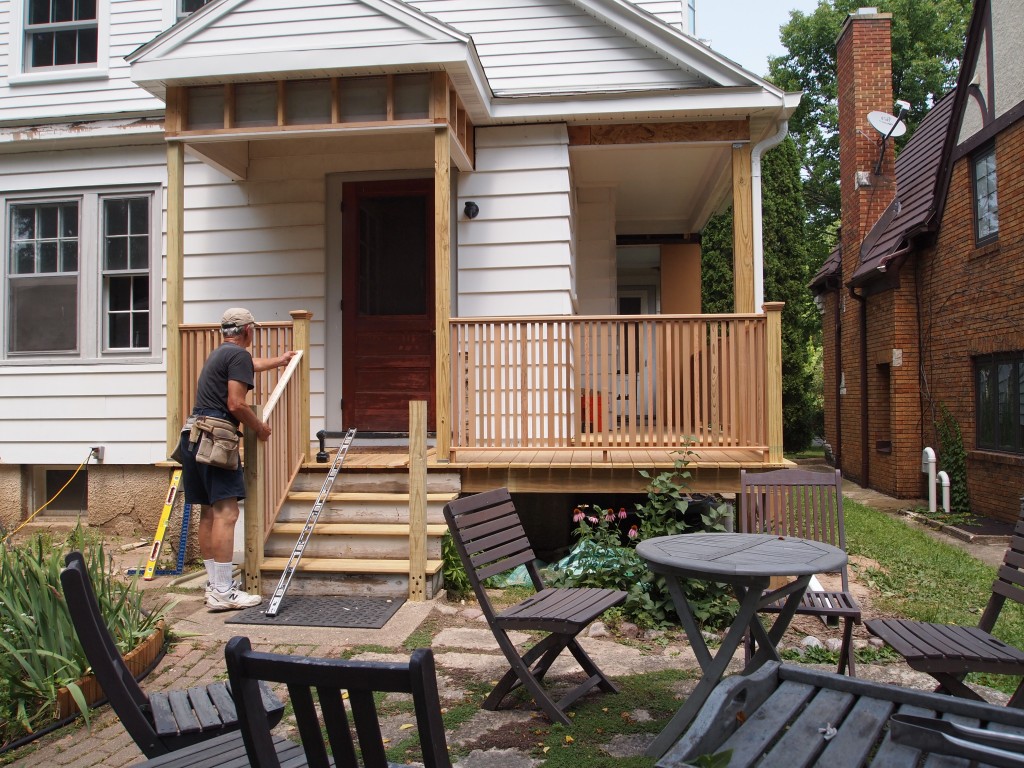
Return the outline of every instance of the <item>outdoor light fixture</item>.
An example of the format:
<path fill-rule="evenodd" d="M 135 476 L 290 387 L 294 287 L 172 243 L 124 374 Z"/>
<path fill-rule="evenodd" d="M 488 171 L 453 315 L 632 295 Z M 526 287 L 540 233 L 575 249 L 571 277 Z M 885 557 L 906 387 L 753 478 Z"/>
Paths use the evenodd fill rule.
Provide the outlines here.
<path fill-rule="evenodd" d="M 475 219 L 479 214 L 479 206 L 475 202 L 471 201 L 467 201 L 464 206 L 464 213 L 467 218 L 471 219 Z"/>

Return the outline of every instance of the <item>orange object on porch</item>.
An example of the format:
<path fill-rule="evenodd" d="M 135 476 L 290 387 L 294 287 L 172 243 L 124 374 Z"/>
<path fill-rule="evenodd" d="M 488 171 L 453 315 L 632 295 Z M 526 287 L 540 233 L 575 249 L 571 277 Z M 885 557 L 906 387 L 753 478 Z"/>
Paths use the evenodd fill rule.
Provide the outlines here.
<path fill-rule="evenodd" d="M 602 403 L 601 394 L 591 392 L 581 395 L 581 414 L 582 422 L 589 432 L 602 431 L 603 427 L 602 416 Z"/>

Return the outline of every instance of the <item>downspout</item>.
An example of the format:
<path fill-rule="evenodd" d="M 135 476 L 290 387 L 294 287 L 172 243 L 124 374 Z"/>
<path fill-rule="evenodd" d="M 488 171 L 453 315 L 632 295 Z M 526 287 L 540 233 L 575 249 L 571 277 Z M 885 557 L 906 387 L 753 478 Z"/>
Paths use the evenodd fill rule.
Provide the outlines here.
<path fill-rule="evenodd" d="M 764 263 L 762 203 L 761 172 L 761 157 L 763 152 L 781 143 L 788 133 L 788 119 L 778 119 L 776 133 L 755 145 L 751 152 L 751 175 L 753 250 L 754 312 L 762 312 L 764 301 Z"/>
<path fill-rule="evenodd" d="M 862 477 L 861 482 L 862 487 L 869 488 L 869 463 L 870 453 L 868 444 L 869 434 L 868 423 L 869 419 L 868 408 L 869 404 L 867 374 L 868 367 L 867 358 L 867 329 L 866 298 L 857 294 L 853 286 L 848 286 L 849 295 L 860 304 L 860 350 L 861 412 Z"/>

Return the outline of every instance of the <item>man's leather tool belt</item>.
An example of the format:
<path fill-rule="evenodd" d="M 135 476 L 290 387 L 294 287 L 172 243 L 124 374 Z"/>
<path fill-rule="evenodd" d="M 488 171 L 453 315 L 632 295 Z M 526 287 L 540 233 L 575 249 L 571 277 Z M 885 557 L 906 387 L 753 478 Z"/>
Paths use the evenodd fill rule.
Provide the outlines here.
<path fill-rule="evenodd" d="M 195 461 L 199 463 L 230 470 L 238 469 L 239 463 L 240 436 L 232 422 L 210 416 L 196 416 L 191 428 L 189 444 L 199 443 Z"/>

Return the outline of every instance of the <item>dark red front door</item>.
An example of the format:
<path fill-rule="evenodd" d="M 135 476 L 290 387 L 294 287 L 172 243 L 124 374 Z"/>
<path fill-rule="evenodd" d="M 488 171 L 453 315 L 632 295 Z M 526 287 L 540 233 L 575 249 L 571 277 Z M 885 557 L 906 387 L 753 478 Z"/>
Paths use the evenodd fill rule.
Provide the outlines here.
<path fill-rule="evenodd" d="M 433 235 L 433 179 L 345 183 L 343 191 L 343 416 L 345 426 L 364 431 L 408 432 L 408 401 L 427 400 L 429 429 L 433 430 L 435 378 L 434 373 L 435 329 Z"/>

